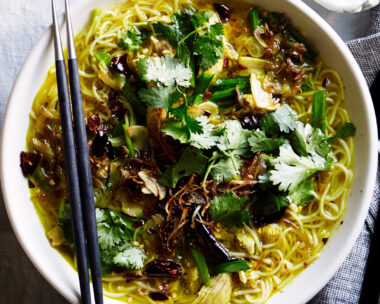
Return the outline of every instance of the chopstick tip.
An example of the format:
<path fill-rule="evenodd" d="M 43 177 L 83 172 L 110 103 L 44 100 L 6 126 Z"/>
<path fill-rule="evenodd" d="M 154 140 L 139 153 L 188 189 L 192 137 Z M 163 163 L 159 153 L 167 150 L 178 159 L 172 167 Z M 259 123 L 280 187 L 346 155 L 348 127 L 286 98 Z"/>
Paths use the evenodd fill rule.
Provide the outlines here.
<path fill-rule="evenodd" d="M 65 0 L 65 4 L 66 20 L 67 29 L 68 49 L 68 59 L 76 59 L 76 53 L 75 48 L 74 39 L 71 21 L 70 13 L 69 4 L 68 0 Z"/>

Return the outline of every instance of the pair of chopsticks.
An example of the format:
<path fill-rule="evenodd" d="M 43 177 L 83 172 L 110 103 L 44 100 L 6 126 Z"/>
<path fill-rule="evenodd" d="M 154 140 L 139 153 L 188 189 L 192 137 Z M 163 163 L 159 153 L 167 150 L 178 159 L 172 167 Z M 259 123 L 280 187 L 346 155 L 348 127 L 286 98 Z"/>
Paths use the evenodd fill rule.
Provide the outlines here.
<path fill-rule="evenodd" d="M 52 0 L 52 8 L 54 32 L 55 62 L 62 132 L 65 164 L 74 240 L 82 303 L 91 303 L 88 268 L 87 253 L 88 251 L 95 302 L 99 304 L 103 303 L 103 297 L 101 276 L 100 255 L 98 242 L 93 190 L 86 131 L 83 109 L 78 67 L 69 11 L 67 0 L 65 0 L 67 32 L 68 42 L 68 62 L 72 109 L 74 121 L 74 125 L 72 118 L 67 76 L 65 63 L 59 29 L 55 9 L 54 0 Z"/>

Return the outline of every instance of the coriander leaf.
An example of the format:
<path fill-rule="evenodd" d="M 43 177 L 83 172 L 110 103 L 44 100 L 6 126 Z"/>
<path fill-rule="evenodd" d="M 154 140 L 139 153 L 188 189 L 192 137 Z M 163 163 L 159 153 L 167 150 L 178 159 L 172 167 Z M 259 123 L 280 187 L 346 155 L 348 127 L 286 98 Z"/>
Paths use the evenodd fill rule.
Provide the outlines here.
<path fill-rule="evenodd" d="M 216 145 L 218 141 L 218 137 L 213 135 L 212 134 L 214 128 L 213 124 L 209 123 L 209 119 L 205 116 L 201 116 L 197 118 L 196 119 L 202 128 L 203 132 L 203 133 L 199 134 L 195 133 L 191 133 L 190 136 L 189 144 L 199 149 L 203 149 L 207 150 L 210 149 Z"/>
<path fill-rule="evenodd" d="M 251 217 L 248 211 L 244 210 L 239 210 L 234 212 L 228 217 L 227 217 L 223 220 L 223 224 L 224 224 L 229 227 L 234 226 L 240 227 L 243 226 L 244 223 L 248 223 L 250 221 Z"/>
<path fill-rule="evenodd" d="M 104 50 L 97 51 L 94 55 L 98 62 L 104 62 L 104 63 L 108 68 L 111 61 L 111 58 L 109 54 Z"/>
<path fill-rule="evenodd" d="M 234 155 L 231 153 L 232 157 L 227 157 L 220 153 L 214 151 L 211 161 L 214 157 L 216 160 L 215 164 L 212 167 L 210 172 L 214 180 L 221 182 L 225 182 L 229 181 L 233 179 L 240 174 L 240 169 L 243 164 L 243 162 L 238 155 Z"/>
<path fill-rule="evenodd" d="M 102 273 L 103 276 L 119 267 L 125 267 L 131 269 L 142 269 L 145 255 L 141 249 L 130 244 L 132 237 L 131 233 L 136 229 L 133 226 L 134 221 L 124 216 L 119 212 L 114 210 L 96 208 L 95 210 L 100 251 L 100 258 Z M 70 212 L 69 204 L 65 204 L 60 212 L 59 218 L 60 222 L 71 225 Z M 71 233 L 71 238 L 66 238 L 71 243 L 73 243 L 72 235 Z"/>
<path fill-rule="evenodd" d="M 105 250 L 110 249 L 116 245 L 118 245 L 122 240 L 121 235 L 122 231 L 121 231 L 117 228 L 112 227 L 105 223 L 101 223 L 101 224 L 97 226 L 98 234 L 98 239 L 99 245 L 102 250 Z"/>
<path fill-rule="evenodd" d="M 191 32 L 195 29 L 194 25 L 192 22 L 192 17 L 195 13 L 194 9 L 190 7 L 188 7 L 178 13 L 175 13 L 172 18 L 174 23 L 178 24 L 183 36 L 185 36 Z"/>
<path fill-rule="evenodd" d="M 170 135 L 173 139 L 178 140 L 183 144 L 187 144 L 189 142 L 190 136 L 189 130 L 186 128 L 184 128 L 183 123 L 180 121 L 172 119 L 168 119 L 164 121 L 164 125 L 161 130 L 165 135 Z"/>
<path fill-rule="evenodd" d="M 115 265 L 113 261 L 114 256 L 118 254 L 118 252 L 119 252 L 117 247 L 107 250 L 100 250 L 100 259 L 102 275 L 103 276 L 111 272 L 115 269 Z"/>
<path fill-rule="evenodd" d="M 95 211 L 96 217 L 96 221 L 97 223 L 101 223 L 101 222 L 106 220 L 106 216 L 104 210 L 99 208 L 96 208 Z"/>
<path fill-rule="evenodd" d="M 223 57 L 224 51 L 224 45 L 223 41 L 224 33 L 224 28 L 221 23 L 217 23 L 210 26 L 207 32 L 201 34 L 196 38 L 194 46 L 194 54 L 199 56 L 198 63 L 203 70 L 206 70 L 215 64 L 216 64 L 219 59 Z"/>
<path fill-rule="evenodd" d="M 214 197 L 210 204 L 210 208 L 209 209 L 212 220 L 216 222 L 220 222 L 228 226 L 232 226 L 234 225 L 238 226 L 249 221 L 249 215 L 246 210 L 241 210 L 242 205 L 248 200 L 248 196 L 244 196 L 240 198 L 236 197 L 233 193 L 229 192 L 229 193 Z"/>
<path fill-rule="evenodd" d="M 186 123 L 186 127 L 190 130 L 191 133 L 196 134 L 201 134 L 203 133 L 203 129 L 199 121 L 195 119 L 187 113 L 186 114 L 184 118 Z"/>
<path fill-rule="evenodd" d="M 178 46 L 178 42 L 182 39 L 183 35 L 180 29 L 180 27 L 178 23 L 174 17 L 173 19 L 174 23 L 171 25 L 166 25 L 160 22 L 157 22 L 152 24 L 153 34 L 155 36 L 162 37 L 168 40 L 168 42 L 172 45 L 170 46 L 176 47 Z"/>
<path fill-rule="evenodd" d="M 308 80 L 301 85 L 301 88 L 302 92 L 305 92 L 311 89 L 313 85 L 313 84 L 309 78 Z"/>
<path fill-rule="evenodd" d="M 274 185 L 278 185 L 280 191 L 286 191 L 293 192 L 301 182 L 315 173 L 322 170 L 329 170 L 332 160 L 329 156 L 327 160 L 316 153 L 307 157 L 299 156 L 295 153 L 289 144 L 286 143 L 280 147 L 280 153 L 278 157 L 273 160 L 274 165 L 274 169 L 270 170 L 270 179 Z"/>
<path fill-rule="evenodd" d="M 214 14 L 210 11 L 205 10 L 194 14 L 190 17 L 193 24 L 196 29 L 205 23 L 208 23 L 210 18 L 214 16 Z"/>
<path fill-rule="evenodd" d="M 180 59 L 188 67 L 192 67 L 193 75 L 194 76 L 194 61 L 193 50 L 195 35 L 191 35 L 185 40 L 182 43 L 178 44 L 176 52 L 175 57 Z M 182 40 L 189 34 L 195 30 L 195 28 L 191 20 L 191 18 L 194 13 L 194 11 L 188 8 L 178 13 L 174 14 L 173 17 L 174 22 L 176 22 L 181 30 L 182 34 Z M 192 87 L 194 84 L 194 77 L 193 77 L 192 82 Z"/>
<path fill-rule="evenodd" d="M 330 149 L 330 147 L 324 136 L 319 128 L 314 130 L 308 123 L 304 126 L 301 122 L 297 122 L 297 126 L 296 130 L 289 135 L 289 138 L 291 145 L 295 152 L 302 156 L 307 156 L 310 154 L 317 153 L 322 157 L 326 157 Z"/>
<path fill-rule="evenodd" d="M 326 94 L 325 90 L 320 90 L 322 91 L 315 92 L 313 96 L 312 118 L 312 125 L 314 128 L 319 127 L 324 135 L 326 131 Z"/>
<path fill-rule="evenodd" d="M 272 223 L 276 221 L 283 216 L 284 210 L 290 203 L 286 197 L 275 189 L 266 189 L 268 190 L 259 191 L 251 196 L 252 208 L 251 207 L 252 212 L 251 217 L 253 222 L 255 226 L 262 227 L 268 224 Z"/>
<path fill-rule="evenodd" d="M 288 105 L 284 104 L 275 111 L 275 112 L 268 114 L 260 119 L 259 124 L 261 129 L 269 136 L 277 136 L 279 132 L 288 133 L 294 130 L 297 126 L 296 121 L 296 114 Z"/>
<path fill-rule="evenodd" d="M 305 206 L 305 205 L 316 197 L 315 189 L 313 181 L 314 180 L 310 177 L 306 179 L 296 187 L 296 188 L 289 196 L 290 201 L 298 205 Z"/>
<path fill-rule="evenodd" d="M 251 135 L 248 139 L 248 141 L 251 147 L 251 151 L 255 153 L 256 152 L 269 152 L 279 148 L 279 147 L 285 143 L 285 141 L 284 137 L 276 138 L 268 138 L 265 134 L 265 133 L 259 130 L 254 130 Z"/>
<path fill-rule="evenodd" d="M 189 131 L 193 133 L 200 134 L 203 132 L 202 127 L 200 124 L 200 122 L 195 119 L 188 114 L 188 107 L 185 103 L 181 105 L 181 106 L 169 109 L 170 113 L 174 115 L 177 118 L 185 122 L 184 127 L 188 129 Z"/>
<path fill-rule="evenodd" d="M 68 203 L 63 203 L 61 207 L 60 208 L 58 216 L 59 226 L 62 228 L 64 237 L 69 243 L 73 244 L 73 234 L 71 220 L 70 208 L 70 204 Z"/>
<path fill-rule="evenodd" d="M 289 205 L 289 201 L 284 196 L 272 193 L 266 193 L 266 196 L 264 200 L 263 197 L 260 199 L 263 199 L 263 207 L 262 212 L 263 210 L 263 215 L 267 216 L 274 213 L 279 211 L 283 208 L 288 206 Z"/>
<path fill-rule="evenodd" d="M 223 123 L 221 127 L 213 132 L 214 135 L 220 135 L 219 140 L 219 144 L 217 145 L 218 149 L 222 151 L 231 150 L 235 150 L 237 154 L 243 155 L 249 150 L 249 146 L 247 140 L 250 134 L 248 130 L 242 128 L 241 123 L 236 120 L 228 120 Z"/>
<path fill-rule="evenodd" d="M 189 144 L 195 148 L 207 150 L 213 147 L 217 144 L 218 140 L 217 136 L 212 135 L 214 124 L 208 123 L 209 119 L 205 116 L 201 116 L 195 119 L 199 124 L 202 129 L 203 133 L 194 133 L 189 130 L 181 121 L 170 119 L 165 120 L 165 124 L 161 131 L 165 134 L 170 136 L 174 139 L 179 140 L 183 144 Z"/>
<path fill-rule="evenodd" d="M 343 138 L 351 136 L 354 136 L 356 132 L 356 128 L 354 124 L 351 122 L 345 122 L 341 129 L 333 136 L 328 138 L 326 142 L 330 143 L 334 140 L 339 138 Z"/>
<path fill-rule="evenodd" d="M 115 265 L 123 267 L 130 269 L 142 269 L 144 266 L 144 261 L 146 257 L 145 253 L 144 252 L 141 248 L 134 246 L 130 244 L 128 244 L 123 247 L 120 252 L 114 256 L 112 260 Z"/>
<path fill-rule="evenodd" d="M 190 80 L 192 77 L 192 73 L 191 69 L 186 67 L 184 63 L 182 63 L 170 56 L 162 57 L 161 56 L 161 60 L 157 60 L 146 57 L 139 59 L 136 63 L 137 73 L 141 79 L 147 82 L 153 81 L 159 84 L 166 86 L 171 86 L 174 82 L 179 86 L 186 87 L 190 87 Z"/>
<path fill-rule="evenodd" d="M 164 185 L 172 188 L 176 187 L 177 183 L 182 177 L 189 176 L 195 174 L 202 175 L 206 169 L 207 163 L 207 158 L 202 154 L 200 150 L 190 147 L 186 147 L 179 161 L 174 165 L 168 169 L 162 174 L 160 175 L 159 182 Z"/>
<path fill-rule="evenodd" d="M 330 148 L 329 142 L 325 140 L 325 137 L 320 129 L 313 129 L 313 130 L 310 135 L 309 140 L 306 140 L 307 144 L 306 146 L 307 148 L 308 153 L 312 153 L 310 154 L 316 153 L 322 157 L 325 158 L 329 152 Z"/>
<path fill-rule="evenodd" d="M 175 56 L 180 59 L 181 59 L 184 64 L 188 67 L 189 67 L 191 58 L 192 56 L 191 51 L 190 51 L 188 46 L 184 43 L 181 43 L 178 47 Z"/>
<path fill-rule="evenodd" d="M 167 110 L 171 105 L 172 103 L 172 94 L 174 87 L 173 83 L 172 85 L 165 87 L 162 86 L 158 87 L 153 87 L 149 89 L 141 88 L 137 93 L 140 98 L 146 105 L 151 107 L 154 108 L 163 108 Z"/>
<path fill-rule="evenodd" d="M 143 43 L 149 38 L 150 33 L 148 30 L 144 29 L 139 29 L 135 27 L 132 27 L 131 29 L 127 31 L 123 31 L 121 36 L 119 40 L 120 40 L 119 44 L 117 44 L 125 50 L 138 51 Z"/>

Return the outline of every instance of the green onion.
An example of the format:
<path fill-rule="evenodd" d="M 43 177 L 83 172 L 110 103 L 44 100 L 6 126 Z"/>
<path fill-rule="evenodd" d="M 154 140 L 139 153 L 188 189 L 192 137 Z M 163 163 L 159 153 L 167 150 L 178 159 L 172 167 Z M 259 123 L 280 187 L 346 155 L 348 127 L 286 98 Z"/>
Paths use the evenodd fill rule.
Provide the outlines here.
<path fill-rule="evenodd" d="M 210 276 L 207 264 L 204 257 L 201 252 L 200 252 L 194 248 L 191 248 L 191 252 L 198 269 L 199 272 L 204 285 L 207 286 L 208 286 L 212 283 L 211 282 Z"/>
<path fill-rule="evenodd" d="M 288 25 L 287 30 L 290 35 L 289 39 L 290 38 L 300 43 L 303 43 L 306 47 L 311 58 L 312 59 L 318 55 L 318 53 L 316 50 L 308 40 L 292 25 Z"/>
<path fill-rule="evenodd" d="M 111 61 L 111 58 L 109 54 L 104 50 L 97 51 L 94 55 L 98 62 L 104 62 L 107 67 L 108 67 Z"/>
<path fill-rule="evenodd" d="M 206 92 L 214 77 L 214 75 L 209 75 L 205 73 L 202 73 L 197 81 L 195 90 L 194 91 L 194 95 L 200 94 L 204 94 Z"/>
<path fill-rule="evenodd" d="M 257 27 L 262 25 L 262 23 L 260 19 L 259 13 L 257 9 L 251 9 L 251 11 L 249 13 L 249 18 L 252 28 L 253 32 Z"/>
<path fill-rule="evenodd" d="M 249 91 L 245 93 L 250 93 L 250 82 L 249 77 L 237 77 L 235 78 L 227 78 L 217 79 L 213 85 L 211 89 L 217 91 L 221 90 L 225 90 L 227 89 L 236 88 L 237 85 L 242 93 L 242 91 Z"/>
<path fill-rule="evenodd" d="M 136 115 L 138 123 L 142 125 L 145 125 L 145 120 L 146 110 L 144 106 L 140 100 L 137 97 L 133 89 L 130 84 L 126 82 L 121 92 L 122 96 L 130 103 Z"/>
<path fill-rule="evenodd" d="M 128 126 L 125 124 L 123 124 L 122 127 L 123 127 L 126 143 L 126 145 L 129 151 L 129 157 L 132 158 L 134 157 L 135 153 L 131 138 L 130 137 L 127 130 Z"/>
<path fill-rule="evenodd" d="M 237 259 L 239 260 L 235 260 L 215 265 L 212 269 L 214 274 L 226 273 L 237 272 L 246 270 L 251 269 L 246 260 L 242 259 Z"/>
<path fill-rule="evenodd" d="M 194 105 L 196 105 L 203 102 L 203 94 L 205 94 L 214 77 L 214 75 L 209 75 L 205 73 L 202 73 L 198 79 L 196 85 L 195 89 L 192 95 L 188 99 L 188 103 Z"/>
<path fill-rule="evenodd" d="M 199 94 L 195 95 L 189 96 L 191 97 L 187 100 L 192 101 L 190 102 L 194 105 L 197 105 L 203 102 L 204 102 L 203 99 L 203 94 Z"/>
<path fill-rule="evenodd" d="M 108 179 L 107 184 L 106 182 L 107 187 L 112 189 L 118 182 L 119 181 L 121 176 L 119 170 L 118 171 L 118 166 L 120 165 L 118 161 L 113 161 L 110 163 L 110 167 Z"/>
<path fill-rule="evenodd" d="M 215 102 L 219 108 L 228 108 L 234 106 L 236 103 L 236 101 L 232 100 L 225 100 L 223 101 L 215 101 Z"/>
<path fill-rule="evenodd" d="M 196 70 L 195 58 L 194 56 L 190 56 L 190 58 L 188 64 L 188 68 L 189 66 L 192 72 L 192 76 L 190 80 L 191 87 L 194 88 L 195 86 L 195 74 L 196 76 L 195 68 Z"/>
<path fill-rule="evenodd" d="M 351 122 L 345 122 L 341 129 L 333 136 L 328 138 L 327 141 L 329 144 L 334 140 L 338 138 L 344 138 L 350 136 L 354 136 L 356 132 L 356 128 L 354 124 Z"/>
<path fill-rule="evenodd" d="M 234 98 L 236 95 L 236 88 L 234 87 L 235 88 L 230 88 L 225 90 L 219 91 L 215 91 L 212 96 L 212 97 L 207 100 L 212 101 L 214 101 L 213 102 L 227 99 L 228 98 Z"/>
<path fill-rule="evenodd" d="M 325 90 L 320 90 L 322 91 L 315 92 L 313 96 L 312 118 L 312 125 L 314 128 L 319 127 L 324 135 L 326 131 L 326 94 Z"/>

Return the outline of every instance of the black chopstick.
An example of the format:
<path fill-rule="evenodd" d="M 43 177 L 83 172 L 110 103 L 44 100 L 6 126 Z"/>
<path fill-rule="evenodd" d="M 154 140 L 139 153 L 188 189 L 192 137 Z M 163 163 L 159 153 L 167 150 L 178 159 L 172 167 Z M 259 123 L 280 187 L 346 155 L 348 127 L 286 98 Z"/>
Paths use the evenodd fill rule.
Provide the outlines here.
<path fill-rule="evenodd" d="M 78 167 L 82 207 L 86 232 L 88 250 L 95 300 L 97 304 L 103 304 L 102 282 L 101 278 L 100 255 L 98 242 L 96 221 L 94 199 L 92 180 L 87 139 L 86 128 L 84 118 L 81 90 L 75 47 L 68 4 L 68 0 L 65 0 L 66 17 L 68 44 L 68 61 L 70 84 L 72 108 L 73 109 L 75 138 L 77 153 Z"/>
<path fill-rule="evenodd" d="M 91 297 L 89 283 L 88 267 L 86 251 L 85 238 L 80 193 L 80 188 L 73 132 L 70 102 L 65 63 L 62 48 L 59 30 L 55 10 L 54 1 L 52 0 L 52 8 L 54 31 L 54 38 L 56 74 L 60 113 L 60 117 L 62 130 L 64 156 L 67 180 L 69 201 L 70 205 L 74 241 L 81 294 L 82 303 L 91 303 Z"/>

